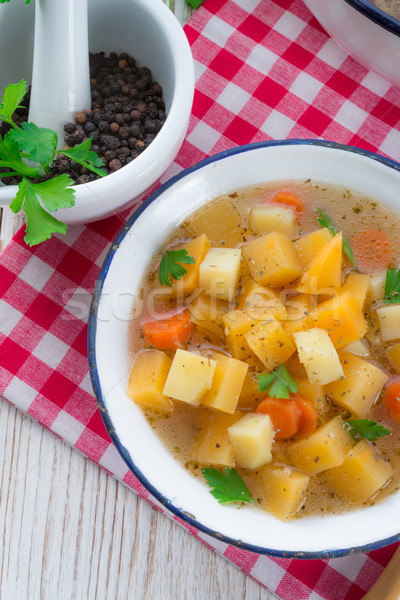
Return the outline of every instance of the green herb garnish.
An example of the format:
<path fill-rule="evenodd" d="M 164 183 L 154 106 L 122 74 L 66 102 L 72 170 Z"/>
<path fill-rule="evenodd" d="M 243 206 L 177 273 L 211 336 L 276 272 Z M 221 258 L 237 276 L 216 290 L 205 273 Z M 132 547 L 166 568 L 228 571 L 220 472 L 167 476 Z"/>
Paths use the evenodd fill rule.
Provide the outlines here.
<path fill-rule="evenodd" d="M 284 364 L 282 364 L 274 371 L 272 373 L 264 374 L 258 377 L 258 387 L 260 392 L 268 392 L 270 397 L 281 398 L 289 399 L 290 395 L 289 391 L 295 393 L 299 386 L 291 376 Z"/>
<path fill-rule="evenodd" d="M 208 485 L 211 489 L 211 494 L 222 504 L 233 502 L 244 502 L 249 503 L 254 501 L 243 479 L 234 468 L 228 468 L 224 467 L 224 473 L 214 468 L 203 468 L 202 471 L 204 477 Z"/>
<path fill-rule="evenodd" d="M 332 236 L 334 236 L 338 233 L 336 228 L 330 216 L 325 213 L 320 209 L 316 208 L 317 213 L 318 215 L 317 219 L 319 224 L 323 227 L 328 229 Z M 347 256 L 353 268 L 355 267 L 354 256 L 351 246 L 344 236 L 342 242 L 343 251 Z"/>
<path fill-rule="evenodd" d="M 385 280 L 384 301 L 386 303 L 396 303 L 400 302 L 400 268 L 397 272 L 395 268 L 387 271 Z"/>
<path fill-rule="evenodd" d="M 205 0 L 186 0 L 186 3 L 191 6 L 191 7 L 195 9 L 199 8 L 204 1 Z"/>
<path fill-rule="evenodd" d="M 10 2 L 10 0 L 0 0 L 0 4 L 3 4 L 7 2 Z M 26 0 L 26 5 L 30 4 L 31 0 Z"/>
<path fill-rule="evenodd" d="M 166 285 L 172 288 L 171 278 L 178 280 L 182 278 L 187 272 L 187 271 L 183 264 L 194 264 L 195 260 L 188 252 L 185 248 L 184 249 L 176 250 L 169 251 L 165 250 L 162 256 L 159 269 L 159 280 L 162 285 Z"/>
<path fill-rule="evenodd" d="M 95 152 L 90 149 L 91 138 L 76 147 L 64 150 L 57 149 L 58 139 L 56 133 L 49 129 L 37 127 L 34 123 L 24 122 L 19 128 L 13 119 L 14 112 L 21 107 L 20 103 L 27 91 L 27 83 L 23 80 L 16 84 L 8 85 L 0 102 L 0 120 L 8 124 L 12 129 L 0 141 L 0 178 L 17 176 L 22 179 L 18 187 L 18 191 L 10 206 L 14 213 L 24 210 L 26 218 L 26 227 L 25 242 L 31 246 L 38 244 L 47 239 L 55 232 L 66 234 L 67 226 L 49 213 L 75 205 L 75 190 L 70 187 L 75 182 L 65 174 L 60 175 L 43 182 L 35 183 L 35 179 L 39 180 L 51 173 L 50 166 L 56 155 L 61 154 L 75 161 L 101 176 L 107 175 L 106 171 L 99 168 L 104 163 Z"/>
<path fill-rule="evenodd" d="M 348 426 L 351 436 L 356 440 L 363 438 L 370 441 L 374 441 L 380 437 L 384 437 L 388 435 L 391 435 L 391 431 L 383 427 L 383 426 L 372 420 L 366 419 L 361 419 L 357 420 L 349 420 L 344 422 Z"/>

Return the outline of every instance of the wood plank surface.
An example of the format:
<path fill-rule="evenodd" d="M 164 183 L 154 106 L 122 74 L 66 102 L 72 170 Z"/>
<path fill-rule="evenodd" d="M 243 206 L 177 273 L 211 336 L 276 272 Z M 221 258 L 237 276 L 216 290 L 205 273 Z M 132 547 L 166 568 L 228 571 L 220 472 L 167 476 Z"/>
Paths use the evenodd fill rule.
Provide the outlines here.
<path fill-rule="evenodd" d="M 271 600 L 276 597 L 138 497 L 134 493 L 62 441 L 0 398 L 0 600 L 174 600 Z M 22 216 L 14 216 L 7 207 L 0 211 L 0 249 L 5 246 L 23 222 Z M 171 7 L 181 24 L 188 22 L 192 9 L 182 0 L 172 0 Z"/>

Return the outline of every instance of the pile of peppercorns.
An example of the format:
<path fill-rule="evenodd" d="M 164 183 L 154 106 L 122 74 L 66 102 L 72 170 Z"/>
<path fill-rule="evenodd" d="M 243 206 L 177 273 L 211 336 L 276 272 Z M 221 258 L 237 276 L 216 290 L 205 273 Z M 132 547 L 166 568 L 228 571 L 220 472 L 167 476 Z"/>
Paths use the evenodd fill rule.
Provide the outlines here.
<path fill-rule="evenodd" d="M 108 56 L 102 52 L 89 55 L 92 105 L 90 109 L 76 114 L 75 123 L 68 123 L 64 126 L 65 134 L 65 144 L 69 147 L 75 146 L 92 137 L 92 148 L 104 162 L 104 169 L 109 173 L 115 172 L 136 158 L 153 141 L 166 119 L 165 104 L 162 98 L 162 88 L 158 83 L 153 81 L 150 70 L 145 67 L 138 67 L 134 58 L 125 53 L 120 54 L 112 53 Z M 95 173 L 63 156 L 57 156 L 51 166 L 52 177 L 64 173 L 70 176 L 76 184 L 89 182 L 99 178 Z M 17 109 L 18 122 L 26 121 L 28 117 L 28 109 Z M 12 177 L 2 179 L 5 184 L 18 184 L 19 178 Z M 29 106 L 29 92 L 22 101 L 25 106 Z M 0 126 L 0 136 L 8 131 L 8 125 L 3 132 Z"/>

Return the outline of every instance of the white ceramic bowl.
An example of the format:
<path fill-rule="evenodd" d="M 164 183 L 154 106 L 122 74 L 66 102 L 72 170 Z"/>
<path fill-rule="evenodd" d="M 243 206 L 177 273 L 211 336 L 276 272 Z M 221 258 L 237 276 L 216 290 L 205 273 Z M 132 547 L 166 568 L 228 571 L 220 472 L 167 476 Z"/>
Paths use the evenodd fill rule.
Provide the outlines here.
<path fill-rule="evenodd" d="M 75 206 L 67 210 L 61 210 L 56 213 L 56 217 L 69 224 L 93 221 L 116 213 L 129 205 L 155 183 L 174 159 L 184 139 L 191 111 L 194 91 L 194 66 L 190 48 L 182 27 L 167 6 L 160 0 L 88 0 L 89 46 L 92 52 L 127 52 L 137 59 L 138 63 L 151 69 L 153 77 L 162 86 L 168 115 L 163 127 L 152 144 L 130 164 L 103 179 L 76 186 Z M 0 7 L 0 98 L 7 83 L 16 83 L 23 78 L 31 82 L 33 42 L 34 7 L 23 2 L 13 2 Z M 16 194 L 17 186 L 2 186 L 0 190 L 0 205 L 9 204 Z"/>
<path fill-rule="evenodd" d="M 400 22 L 373 5 L 367 0 L 304 0 L 304 2 L 328 33 L 335 39 L 338 44 L 363 65 L 394 84 L 400 86 Z"/>
<path fill-rule="evenodd" d="M 243 548 L 277 556 L 305 558 L 326 558 L 378 547 L 399 539 L 400 528 L 398 517 L 400 496 L 395 495 L 374 506 L 339 516 L 309 517 L 285 523 L 254 507 L 240 508 L 219 505 L 202 482 L 191 476 L 164 448 L 138 407 L 127 397 L 129 326 L 133 305 L 138 296 L 140 283 L 149 262 L 175 228 L 197 208 L 216 196 L 247 186 L 265 182 L 312 179 L 317 182 L 335 184 L 361 192 L 399 211 L 400 165 L 375 154 L 328 142 L 291 140 L 267 142 L 232 149 L 205 160 L 175 177 L 158 189 L 134 215 L 117 237 L 104 263 L 94 294 L 89 321 L 89 359 L 92 382 L 101 411 L 112 440 L 130 468 L 142 483 L 167 509 L 200 530 Z"/>

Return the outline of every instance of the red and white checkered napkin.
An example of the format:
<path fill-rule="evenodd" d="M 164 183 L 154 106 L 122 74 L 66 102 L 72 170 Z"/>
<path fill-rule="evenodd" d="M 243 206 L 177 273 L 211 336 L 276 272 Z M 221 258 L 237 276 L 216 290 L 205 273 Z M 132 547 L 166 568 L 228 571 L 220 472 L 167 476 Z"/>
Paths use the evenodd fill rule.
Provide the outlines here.
<path fill-rule="evenodd" d="M 193 112 L 187 136 L 178 157 L 163 179 L 209 155 L 236 145 L 268 139 L 296 138 L 321 138 L 359 146 L 400 160 L 400 90 L 356 63 L 328 37 L 300 0 L 206 0 L 185 28 L 195 59 L 197 82 Z M 155 504 L 154 500 L 128 470 L 109 439 L 96 406 L 89 378 L 86 354 L 86 324 L 92 291 L 108 246 L 128 215 L 117 215 L 109 219 L 86 226 L 72 226 L 65 236 L 57 236 L 32 250 L 23 243 L 23 232 L 19 232 L 0 257 L 0 394 Z M 231 547 L 190 528 L 192 533 L 286 600 L 357 600 L 370 588 L 394 552 L 394 546 L 369 553 L 323 561 L 306 561 L 269 558 Z"/>

